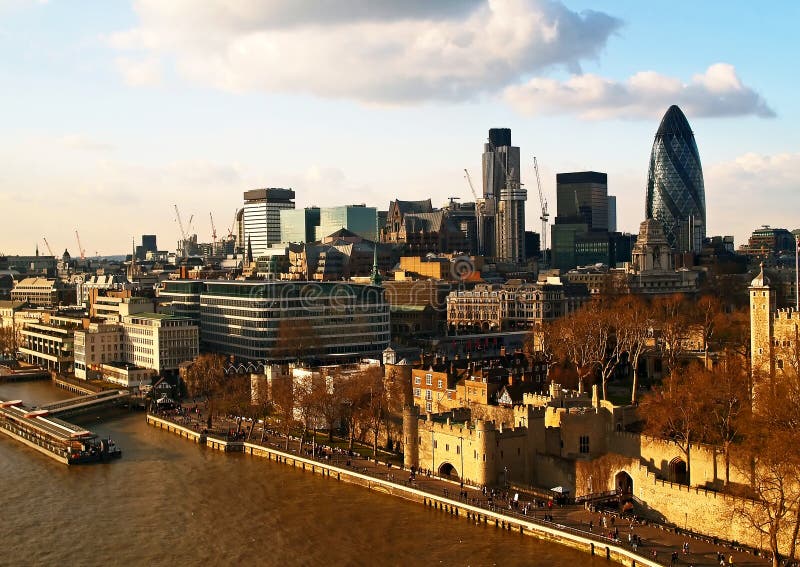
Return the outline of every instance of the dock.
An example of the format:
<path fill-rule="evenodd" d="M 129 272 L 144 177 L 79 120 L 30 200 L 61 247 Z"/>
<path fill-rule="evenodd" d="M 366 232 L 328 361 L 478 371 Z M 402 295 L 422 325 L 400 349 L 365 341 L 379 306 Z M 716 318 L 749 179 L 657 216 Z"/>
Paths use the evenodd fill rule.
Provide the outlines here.
<path fill-rule="evenodd" d="M 64 464 L 68 465 L 101 461 L 120 456 L 120 451 L 106 440 L 102 440 L 92 432 L 51 415 L 48 410 L 31 408 L 24 405 L 21 400 L 0 401 L 0 432 Z"/>

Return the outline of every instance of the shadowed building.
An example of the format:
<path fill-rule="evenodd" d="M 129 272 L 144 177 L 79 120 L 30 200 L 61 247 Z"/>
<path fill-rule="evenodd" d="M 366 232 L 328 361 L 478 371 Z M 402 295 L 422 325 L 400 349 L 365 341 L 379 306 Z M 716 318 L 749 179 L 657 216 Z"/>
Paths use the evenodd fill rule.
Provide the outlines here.
<path fill-rule="evenodd" d="M 678 106 L 673 105 L 666 112 L 656 134 L 652 149 L 649 167 L 646 200 L 646 217 L 658 220 L 662 225 L 668 242 L 675 252 L 700 252 L 705 235 L 706 209 L 703 175 L 699 154 L 693 133 L 685 116 Z"/>

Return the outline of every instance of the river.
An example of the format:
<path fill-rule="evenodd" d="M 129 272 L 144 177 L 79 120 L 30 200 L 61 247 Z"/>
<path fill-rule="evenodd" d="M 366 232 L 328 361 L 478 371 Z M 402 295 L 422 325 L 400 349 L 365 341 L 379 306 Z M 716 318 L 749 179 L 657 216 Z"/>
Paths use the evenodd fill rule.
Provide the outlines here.
<path fill-rule="evenodd" d="M 271 461 L 211 451 L 146 425 L 143 413 L 121 413 L 116 417 L 82 419 L 80 423 L 102 436 L 110 435 L 123 450 L 123 459 L 106 464 L 68 467 L 0 434 L 0 515 L 0 565 L 280 565 L 377 565 L 536 566 L 599 565 L 600 560 L 562 546 L 484 526 L 477 526 L 410 502 L 304 472 Z M 30 406 L 73 396 L 45 382 L 0 384 L 0 399 L 21 399 Z"/>

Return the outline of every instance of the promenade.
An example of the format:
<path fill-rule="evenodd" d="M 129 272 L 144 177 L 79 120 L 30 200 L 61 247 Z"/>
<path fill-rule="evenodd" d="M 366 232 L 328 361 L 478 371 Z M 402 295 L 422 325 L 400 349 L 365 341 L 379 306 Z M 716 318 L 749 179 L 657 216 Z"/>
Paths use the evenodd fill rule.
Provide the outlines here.
<path fill-rule="evenodd" d="M 411 488 L 435 497 L 458 502 L 512 519 L 535 524 L 594 541 L 599 549 L 609 546 L 623 547 L 652 563 L 663 565 L 719 566 L 721 557 L 726 565 L 761 566 L 771 565 L 771 561 L 732 545 L 715 543 L 712 537 L 693 536 L 672 526 L 665 526 L 629 517 L 622 517 L 613 511 L 592 511 L 582 504 L 556 504 L 539 496 L 512 489 L 491 491 L 465 485 L 451 479 L 418 473 L 414 475 L 409 471 L 379 455 L 378 461 L 322 443 L 315 444 L 313 457 L 312 446 L 308 441 L 301 445 L 300 439 L 292 436 L 287 450 L 285 436 L 269 430 L 261 443 L 261 430 L 255 430 L 247 444 L 297 456 L 299 458 L 345 469 L 405 488 Z M 228 432 L 236 431 L 235 423 L 219 421 L 208 434 L 234 444 L 243 443 L 245 435 L 227 437 Z M 200 416 L 162 416 L 184 427 L 200 432 L 204 430 Z"/>

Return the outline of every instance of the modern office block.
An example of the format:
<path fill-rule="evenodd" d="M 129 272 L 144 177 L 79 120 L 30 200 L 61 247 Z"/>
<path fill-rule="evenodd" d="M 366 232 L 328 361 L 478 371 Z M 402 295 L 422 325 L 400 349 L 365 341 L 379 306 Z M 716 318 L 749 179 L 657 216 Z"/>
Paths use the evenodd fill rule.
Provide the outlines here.
<path fill-rule="evenodd" d="M 280 211 L 284 209 L 295 209 L 295 193 L 292 189 L 267 188 L 248 191 L 244 193 L 243 224 L 244 230 L 242 248 L 246 250 L 251 249 L 255 258 L 272 245 L 281 242 L 281 224 Z"/>
<path fill-rule="evenodd" d="M 673 105 L 668 109 L 661 122 L 655 137 L 651 153 L 646 194 L 646 219 L 657 219 L 663 227 L 667 241 L 674 251 L 699 253 L 705 236 L 706 218 L 706 209 L 703 174 L 698 150 L 693 133 L 685 116 L 678 106 Z"/>

